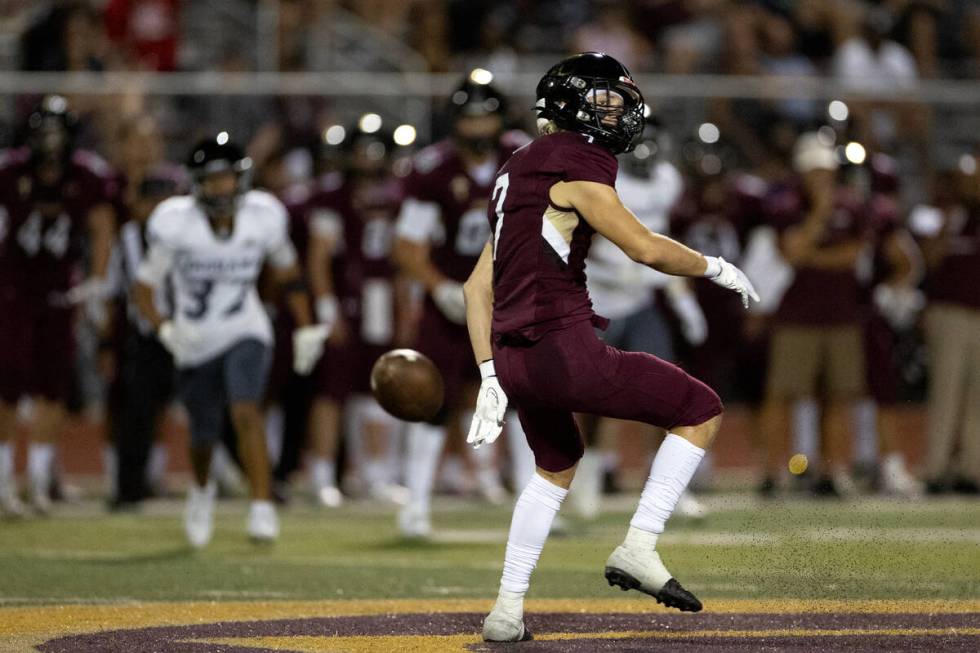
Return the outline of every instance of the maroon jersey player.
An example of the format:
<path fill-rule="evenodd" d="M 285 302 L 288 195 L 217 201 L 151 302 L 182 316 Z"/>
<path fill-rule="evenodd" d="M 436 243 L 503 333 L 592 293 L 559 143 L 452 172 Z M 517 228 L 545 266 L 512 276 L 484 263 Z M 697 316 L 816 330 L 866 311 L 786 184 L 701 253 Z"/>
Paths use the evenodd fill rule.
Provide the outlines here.
<path fill-rule="evenodd" d="M 414 158 L 412 171 L 403 182 L 404 199 L 397 223 L 395 258 L 402 272 L 425 288 L 425 296 L 415 347 L 432 360 L 443 375 L 446 393 L 442 411 L 428 424 L 416 424 L 408 427 L 408 462 L 405 475 L 412 499 L 399 516 L 399 526 L 404 536 L 423 537 L 430 532 L 429 505 L 435 470 L 446 436 L 446 426 L 460 416 L 467 390 L 472 397 L 480 381 L 470 362 L 462 287 L 490 234 L 486 218 L 487 203 L 497 169 L 526 138 L 520 139 L 514 132 L 503 132 L 506 100 L 482 75 L 490 73 L 477 70 L 452 94 L 449 104 L 454 133 L 447 139 L 422 150 Z M 474 456 L 480 469 L 477 475 L 487 495 L 499 495 L 499 485 L 487 454 L 489 449 Z"/>
<path fill-rule="evenodd" d="M 7 440 L 14 432 L 15 409 L 19 398 L 32 397 L 36 409 L 28 460 L 32 502 L 41 511 L 48 509 L 47 489 L 54 441 L 63 426 L 65 403 L 72 391 L 73 330 L 74 304 L 84 301 L 91 306 L 100 304 L 99 291 L 106 272 L 115 226 L 113 204 L 116 179 L 105 162 L 94 154 L 74 149 L 72 142 L 76 119 L 61 96 L 50 96 L 28 118 L 28 146 L 0 153 L 0 316 L 0 410 L 0 505 L 15 512 L 19 507 L 14 499 L 10 445 Z"/>
<path fill-rule="evenodd" d="M 643 131 L 643 98 L 625 67 L 604 53 L 585 53 L 566 59 L 549 70 L 537 87 L 540 138 L 517 151 L 497 174 L 488 215 L 493 234 L 465 287 L 466 311 L 473 350 L 483 378 L 469 440 L 477 447 L 498 437 L 508 399 L 517 409 L 538 468 L 517 502 L 510 530 L 498 600 L 484 622 L 483 635 L 487 641 L 515 641 L 530 638 L 523 624 L 523 597 L 554 517 L 567 492 L 584 447 L 572 413 L 579 412 L 649 423 L 670 430 L 657 454 L 626 539 L 607 560 L 605 572 L 609 584 L 644 592 L 669 606 L 688 611 L 701 610 L 701 603 L 678 583 L 662 564 L 654 545 L 721 423 L 722 405 L 713 390 L 671 364 L 648 354 L 626 352 L 604 345 L 592 328 L 604 321 L 593 313 L 586 286 L 585 260 L 592 235 L 597 232 L 619 246 L 633 260 L 669 274 L 709 278 L 741 294 L 745 303 L 758 296 L 741 271 L 720 258 L 706 257 L 670 239 L 649 231 L 620 201 L 613 187 L 617 168 L 615 154 L 632 149 Z"/>
<path fill-rule="evenodd" d="M 307 259 L 307 270 L 319 321 L 329 326 L 330 334 L 324 358 L 314 374 L 314 397 L 309 425 L 313 453 L 310 472 L 318 502 L 325 507 L 338 506 L 342 498 L 337 486 L 335 463 L 339 441 L 341 411 L 349 397 L 368 394 L 370 370 L 376 359 L 394 345 L 396 308 L 395 273 L 390 259 L 394 224 L 400 193 L 391 174 L 391 165 L 396 145 L 391 135 L 385 130 L 366 131 L 359 125 L 347 130 L 342 145 L 343 176 L 330 176 L 306 204 L 305 212 L 310 238 Z M 382 437 L 372 438 L 364 471 L 370 485 L 384 482 L 373 473 L 378 469 L 374 455 L 381 452 Z M 365 443 L 352 441 L 351 451 Z M 376 429 L 368 428 L 373 436 Z"/>

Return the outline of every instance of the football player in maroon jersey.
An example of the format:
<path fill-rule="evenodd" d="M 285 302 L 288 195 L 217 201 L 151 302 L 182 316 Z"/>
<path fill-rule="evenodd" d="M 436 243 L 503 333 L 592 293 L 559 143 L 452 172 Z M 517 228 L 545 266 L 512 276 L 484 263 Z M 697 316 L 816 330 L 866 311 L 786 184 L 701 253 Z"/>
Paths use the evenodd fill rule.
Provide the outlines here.
<path fill-rule="evenodd" d="M 73 140 L 77 119 L 62 96 L 48 96 L 28 118 L 27 146 L 0 153 L 0 316 L 0 403 L 0 510 L 20 512 L 13 481 L 11 438 L 14 434 L 16 405 L 21 398 L 30 397 L 35 407 L 28 458 L 31 503 L 42 513 L 50 508 L 48 490 L 54 445 L 65 421 L 65 403 L 73 391 L 72 363 L 75 347 L 73 324 L 76 303 L 99 307 L 104 303 L 102 292 L 115 230 L 116 177 L 106 163 L 93 153 L 75 149 Z"/>
<path fill-rule="evenodd" d="M 468 398 L 474 396 L 480 381 L 470 363 L 462 285 L 474 266 L 489 235 L 485 212 L 497 169 L 527 138 L 524 134 L 504 131 L 506 100 L 488 81 L 486 71 L 475 70 L 450 97 L 449 112 L 453 127 L 450 137 L 420 151 L 413 159 L 413 169 L 403 182 L 404 198 L 396 226 L 395 260 L 404 274 L 424 288 L 425 299 L 415 348 L 432 359 L 444 377 L 446 392 L 443 410 L 430 422 L 408 426 L 406 480 L 412 498 L 399 516 L 399 529 L 408 537 L 426 537 L 430 531 L 430 499 L 436 469 L 446 438 L 447 427 L 462 420 Z M 501 492 L 493 464 L 493 448 L 487 448 L 474 455 L 479 469 L 477 476 L 484 494 L 499 501 Z"/>
<path fill-rule="evenodd" d="M 390 257 L 395 216 L 398 209 L 399 192 L 390 170 L 396 145 L 391 134 L 364 119 L 347 129 L 342 143 L 343 177 L 328 177 L 306 204 L 305 213 L 310 235 L 307 257 L 307 271 L 319 322 L 331 328 L 325 355 L 314 374 L 314 397 L 309 424 L 310 441 L 313 449 L 310 472 L 318 503 L 329 508 L 341 504 L 335 469 L 342 410 L 349 399 L 363 409 L 369 390 L 370 368 L 378 357 L 394 345 L 396 308 L 395 273 Z M 361 422 L 370 442 L 350 442 L 349 452 L 366 450 L 361 471 L 370 489 L 380 492 L 385 483 L 385 437 L 393 425 L 388 419 L 378 423 L 380 409 L 367 412 L 375 417 Z M 367 417 L 362 409 L 357 417 Z"/>
<path fill-rule="evenodd" d="M 657 454 L 625 540 L 606 561 L 605 575 L 610 584 L 647 593 L 668 606 L 687 611 L 700 611 L 701 603 L 672 577 L 656 552 L 656 541 L 720 426 L 723 405 L 712 389 L 671 364 L 646 353 L 625 352 L 605 345 L 592 328 L 607 321 L 594 314 L 586 287 L 585 260 L 594 232 L 615 243 L 635 261 L 671 275 L 708 278 L 742 295 L 743 304 L 759 299 L 746 276 L 722 258 L 707 257 L 645 227 L 621 202 L 614 188 L 617 166 L 616 154 L 633 149 L 643 131 L 643 98 L 627 69 L 610 56 L 586 52 L 558 63 L 546 73 L 537 86 L 540 137 L 511 156 L 495 177 L 488 216 L 493 231 L 465 288 L 467 322 L 474 354 L 483 378 L 469 439 L 476 447 L 498 438 L 508 401 L 515 404 L 538 468 L 515 505 L 497 602 L 483 625 L 483 639 L 490 641 L 518 641 L 531 638 L 523 624 L 523 599 L 552 522 L 565 497 L 584 447 L 572 413 L 579 412 L 649 423 L 669 430 Z"/>

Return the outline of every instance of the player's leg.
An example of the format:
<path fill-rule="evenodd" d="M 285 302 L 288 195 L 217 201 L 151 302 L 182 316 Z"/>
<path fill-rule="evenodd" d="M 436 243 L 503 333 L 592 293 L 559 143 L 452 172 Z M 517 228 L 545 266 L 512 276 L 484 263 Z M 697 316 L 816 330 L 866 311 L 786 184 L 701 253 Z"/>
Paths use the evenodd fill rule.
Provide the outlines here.
<path fill-rule="evenodd" d="M 14 467 L 14 453 L 15 435 L 17 423 L 16 414 L 16 403 L 0 399 L 0 515 L 20 516 L 25 511 L 17 495 L 17 491 Z"/>
<path fill-rule="evenodd" d="M 864 346 L 859 328 L 850 326 L 826 330 L 824 351 L 826 358 L 825 386 L 827 397 L 823 421 L 824 435 L 822 453 L 823 477 L 815 488 L 828 487 L 833 495 L 853 495 L 854 488 L 847 466 L 853 435 L 853 411 L 855 398 L 864 396 L 866 375 Z"/>
<path fill-rule="evenodd" d="M 214 506 L 217 490 L 216 483 L 210 477 L 214 447 L 220 442 L 226 426 L 226 397 L 224 391 L 223 356 L 197 366 L 178 370 L 177 392 L 189 416 L 190 436 L 189 454 L 192 471 L 192 481 L 188 489 L 184 515 L 185 533 L 190 544 L 197 548 L 207 545 L 213 535 Z"/>
<path fill-rule="evenodd" d="M 67 417 L 65 406 L 61 401 L 35 395 L 32 401 L 34 410 L 33 423 L 30 433 L 27 464 L 30 501 L 35 510 L 43 514 L 49 512 L 51 506 L 50 491 L 56 443 L 64 429 Z"/>
<path fill-rule="evenodd" d="M 763 496 L 771 496 L 776 490 L 784 471 L 792 426 L 793 402 L 801 398 L 814 396 L 820 365 L 819 335 L 810 329 L 788 326 L 778 326 L 774 330 L 770 343 L 765 395 L 760 412 L 759 422 L 765 448 L 763 480 L 759 488 Z"/>
<path fill-rule="evenodd" d="M 539 408 L 525 408 L 519 410 L 520 419 L 538 466 L 527 485 L 523 488 L 515 505 L 507 542 L 504 565 L 497 599 L 483 626 L 483 638 L 488 641 L 519 641 L 530 639 L 530 633 L 525 629 L 523 621 L 523 601 L 530 584 L 530 578 L 540 556 L 553 523 L 575 474 L 576 465 L 584 449 L 579 431 L 571 413 Z"/>
<path fill-rule="evenodd" d="M 223 363 L 224 389 L 230 409 L 231 420 L 235 428 L 240 457 L 250 488 L 251 499 L 247 524 L 247 533 L 252 540 L 267 541 L 276 539 L 279 534 L 279 523 L 271 497 L 272 470 L 269 463 L 264 420 L 261 403 L 264 396 L 271 360 L 271 351 L 269 346 L 257 340 L 246 340 L 236 344 L 225 354 Z"/>
<path fill-rule="evenodd" d="M 970 337 L 963 329 L 967 325 L 958 320 L 958 310 L 948 305 L 937 305 L 929 308 L 926 314 L 926 336 L 930 359 L 930 379 L 928 395 L 928 450 L 926 468 L 927 490 L 932 493 L 938 493 L 947 489 L 952 471 L 953 455 L 961 413 L 964 406 L 964 382 L 966 375 L 968 359 L 963 355 Z"/>
<path fill-rule="evenodd" d="M 339 507 L 342 502 L 342 496 L 338 488 L 336 467 L 340 436 L 342 413 L 342 404 L 337 400 L 319 395 L 312 403 L 309 420 L 309 437 L 311 445 L 310 474 L 311 484 L 318 504 L 325 507 Z"/>
<path fill-rule="evenodd" d="M 980 311 L 975 310 L 963 317 L 967 326 L 966 333 L 970 334 L 970 339 L 966 354 L 967 359 L 967 378 L 964 389 L 965 409 L 961 423 L 962 427 L 959 462 L 957 469 L 957 481 L 954 489 L 961 492 L 975 494 L 980 483 L 980 334 Z"/>

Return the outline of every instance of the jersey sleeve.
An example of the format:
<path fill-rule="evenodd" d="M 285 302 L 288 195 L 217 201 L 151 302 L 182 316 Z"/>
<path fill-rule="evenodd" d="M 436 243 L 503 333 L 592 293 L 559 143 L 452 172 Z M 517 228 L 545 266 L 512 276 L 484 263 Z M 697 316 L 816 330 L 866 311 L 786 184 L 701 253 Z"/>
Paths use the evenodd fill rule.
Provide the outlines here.
<path fill-rule="evenodd" d="M 415 171 L 402 182 L 401 196 L 402 202 L 396 222 L 395 231 L 396 237 L 417 243 L 427 243 L 435 239 L 439 229 L 440 209 L 430 190 L 429 175 Z"/>
<path fill-rule="evenodd" d="M 270 264 L 277 269 L 289 268 L 297 264 L 298 257 L 289 235 L 290 220 L 284 205 L 272 195 L 266 195 L 264 199 L 271 216 L 269 231 L 266 247 L 267 256 Z"/>
<path fill-rule="evenodd" d="M 149 217 L 146 230 L 148 245 L 146 255 L 140 263 L 136 273 L 137 281 L 153 287 L 158 287 L 163 283 L 172 267 L 178 249 L 177 234 L 179 226 L 174 223 L 179 219 L 175 212 L 169 210 L 169 202 L 165 201 L 159 205 Z"/>
<path fill-rule="evenodd" d="M 586 181 L 598 183 L 614 187 L 618 168 L 618 163 L 615 157 L 606 149 L 596 144 L 588 142 L 577 135 L 573 135 L 574 140 L 570 139 L 568 145 L 556 148 L 551 155 L 549 162 L 552 166 L 558 166 L 562 174 L 562 180 L 567 182 L 580 181 Z"/>

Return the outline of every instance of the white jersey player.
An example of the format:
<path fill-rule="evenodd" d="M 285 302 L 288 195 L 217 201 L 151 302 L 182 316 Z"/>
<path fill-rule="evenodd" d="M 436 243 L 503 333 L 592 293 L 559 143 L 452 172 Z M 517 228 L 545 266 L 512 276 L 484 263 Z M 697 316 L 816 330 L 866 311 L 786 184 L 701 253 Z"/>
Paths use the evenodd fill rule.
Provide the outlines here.
<path fill-rule="evenodd" d="M 193 149 L 188 165 L 194 181 L 194 195 L 172 198 L 160 204 L 149 219 L 147 231 L 150 249 L 139 270 L 135 296 L 141 315 L 154 326 L 162 343 L 172 352 L 178 372 L 178 393 L 191 418 L 191 457 L 195 478 L 188 497 L 185 526 L 189 541 L 198 548 L 208 543 L 212 534 L 215 485 L 208 478 L 212 449 L 224 433 L 227 414 L 237 434 L 241 459 L 250 484 L 252 500 L 246 531 L 254 540 L 272 540 L 278 536 L 278 521 L 270 497 L 271 482 L 261 407 L 270 364 L 273 330 L 256 290 L 256 281 L 266 261 L 283 284 L 289 306 L 299 327 L 294 334 L 294 367 L 298 373 L 307 374 L 321 353 L 326 331 L 324 326 L 311 326 L 311 313 L 288 232 L 286 208 L 270 194 L 249 189 L 251 163 L 223 131 L 217 138 L 204 141 Z M 155 308 L 154 291 L 169 275 L 174 291 L 174 315 L 166 320 Z"/>

